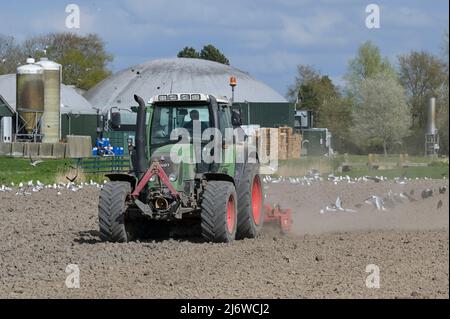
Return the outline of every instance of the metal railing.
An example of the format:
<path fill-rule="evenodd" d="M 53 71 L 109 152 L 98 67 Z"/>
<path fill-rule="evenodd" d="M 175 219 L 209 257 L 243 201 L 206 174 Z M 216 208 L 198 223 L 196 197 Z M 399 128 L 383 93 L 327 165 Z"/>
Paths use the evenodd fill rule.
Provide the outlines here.
<path fill-rule="evenodd" d="M 127 172 L 131 170 L 130 161 L 130 156 L 112 156 L 110 157 L 99 157 L 81 158 L 74 160 L 77 167 L 83 170 L 85 174 L 96 174 L 119 173 Z"/>

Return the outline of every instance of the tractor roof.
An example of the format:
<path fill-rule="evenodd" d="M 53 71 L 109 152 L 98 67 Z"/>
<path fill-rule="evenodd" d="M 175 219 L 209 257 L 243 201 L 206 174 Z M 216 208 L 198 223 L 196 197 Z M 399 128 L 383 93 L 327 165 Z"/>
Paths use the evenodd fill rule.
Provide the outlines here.
<path fill-rule="evenodd" d="M 200 93 L 171 93 L 169 94 L 160 94 L 155 96 L 150 99 L 149 103 L 151 104 L 157 102 L 175 102 L 180 101 L 184 102 L 191 101 L 202 101 L 209 102 L 211 97 L 214 97 L 218 103 L 225 104 L 231 104 L 231 100 L 225 97 L 213 96 L 215 95 Z"/>

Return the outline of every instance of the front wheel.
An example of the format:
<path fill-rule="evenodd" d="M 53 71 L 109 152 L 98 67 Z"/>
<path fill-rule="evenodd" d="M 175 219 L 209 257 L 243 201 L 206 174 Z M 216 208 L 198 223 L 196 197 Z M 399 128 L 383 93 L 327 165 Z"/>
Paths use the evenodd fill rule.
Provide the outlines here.
<path fill-rule="evenodd" d="M 113 242 L 126 242 L 130 239 L 127 233 L 125 225 L 125 213 L 127 209 L 126 201 L 127 197 L 131 192 L 131 185 L 127 182 L 110 182 L 105 184 L 100 193 L 99 200 L 98 211 L 99 220 L 100 236 L 102 240 Z"/>
<path fill-rule="evenodd" d="M 209 181 L 205 188 L 203 195 L 201 207 L 201 223 L 202 237 L 206 240 L 212 242 L 221 242 L 228 243 L 233 241 L 236 235 L 237 221 L 237 199 L 235 187 L 232 183 L 224 181 Z"/>

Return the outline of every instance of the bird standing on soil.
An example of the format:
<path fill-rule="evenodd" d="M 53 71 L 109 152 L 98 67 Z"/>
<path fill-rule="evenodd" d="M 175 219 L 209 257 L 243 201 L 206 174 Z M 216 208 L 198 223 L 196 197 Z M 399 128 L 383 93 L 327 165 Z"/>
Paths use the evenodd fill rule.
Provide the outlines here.
<path fill-rule="evenodd" d="M 443 204 L 442 200 L 439 200 L 437 205 L 437 209 L 438 209 L 442 208 Z"/>
<path fill-rule="evenodd" d="M 422 199 L 425 199 L 433 196 L 433 191 L 431 189 L 427 189 L 423 191 L 421 195 Z"/>

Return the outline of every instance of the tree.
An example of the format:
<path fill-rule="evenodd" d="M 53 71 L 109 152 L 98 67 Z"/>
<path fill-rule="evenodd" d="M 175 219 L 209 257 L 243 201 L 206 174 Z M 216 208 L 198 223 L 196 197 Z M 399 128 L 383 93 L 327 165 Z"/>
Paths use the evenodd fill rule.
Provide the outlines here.
<path fill-rule="evenodd" d="M 25 62 L 25 57 L 21 50 L 19 45 L 16 42 L 14 37 L 9 36 L 5 36 L 0 34 L 0 75 L 5 74 L 15 73 L 18 66 Z"/>
<path fill-rule="evenodd" d="M 441 152 L 448 155 L 449 153 L 449 34 L 448 29 L 445 33 L 443 42 L 442 47 L 442 57 L 441 59 L 444 66 L 445 80 L 439 92 L 437 100 L 438 112 L 437 122 L 437 126 L 439 131 L 440 138 Z"/>
<path fill-rule="evenodd" d="M 180 51 L 177 55 L 178 58 L 200 58 L 200 53 L 199 53 L 192 47 L 185 47 L 184 49 Z"/>
<path fill-rule="evenodd" d="M 345 76 L 350 94 L 355 94 L 358 89 L 359 84 L 366 79 L 373 78 L 380 74 L 394 75 L 395 71 L 389 62 L 387 58 L 383 58 L 378 47 L 369 41 L 362 44 L 358 49 L 356 57 L 350 60 L 349 63 L 347 72 Z"/>
<path fill-rule="evenodd" d="M 307 110 L 312 111 L 316 127 L 327 127 L 334 134 L 335 149 L 343 149 L 346 145 L 345 141 L 348 135 L 351 124 L 351 113 L 348 102 L 344 101 L 339 91 L 328 76 L 323 76 L 311 66 L 298 65 L 298 74 L 293 85 L 288 90 L 287 96 L 290 101 L 297 103 L 297 108 L 301 110 Z"/>
<path fill-rule="evenodd" d="M 449 154 L 449 85 L 447 81 L 442 87 L 439 93 L 436 101 L 438 112 L 437 121 L 437 125 L 440 141 L 440 151 L 444 154 Z"/>
<path fill-rule="evenodd" d="M 411 109 L 413 119 L 412 124 L 413 128 L 420 129 L 421 133 L 426 124 L 427 107 L 430 97 L 437 97 L 440 89 L 446 78 L 445 67 L 438 57 L 426 52 L 418 52 L 414 51 L 398 57 L 399 63 L 399 70 L 398 74 L 400 82 L 406 91 L 409 105 Z"/>
<path fill-rule="evenodd" d="M 375 144 L 379 143 L 382 145 L 385 155 L 387 155 L 389 147 L 400 141 L 408 135 L 411 121 L 410 112 L 404 98 L 404 91 L 402 87 L 394 77 L 387 74 L 379 74 L 362 81 L 359 87 L 358 93 L 355 97 L 355 105 L 353 109 L 353 132 L 358 141 L 362 146 L 366 146 L 370 143 Z"/>
<path fill-rule="evenodd" d="M 192 47 L 186 47 L 177 54 L 177 58 L 192 58 L 201 59 L 218 62 L 223 64 L 230 65 L 230 62 L 222 52 L 211 44 L 204 46 L 200 53 L 196 51 L 196 49 Z"/>
<path fill-rule="evenodd" d="M 204 46 L 200 53 L 200 57 L 201 59 L 213 61 L 227 65 L 231 65 L 229 61 L 226 57 L 220 50 L 213 46 L 213 45 L 209 44 Z"/>
<path fill-rule="evenodd" d="M 69 85 L 74 85 L 79 88 L 84 89 L 89 89 L 110 75 L 111 71 L 107 69 L 107 64 L 113 60 L 113 56 L 106 52 L 105 47 L 105 43 L 95 34 L 89 34 L 85 36 L 81 36 L 73 33 L 54 33 L 31 38 L 25 41 L 23 45 L 23 50 L 25 54 L 38 58 L 46 55 L 50 59 L 63 65 L 63 83 Z"/>

